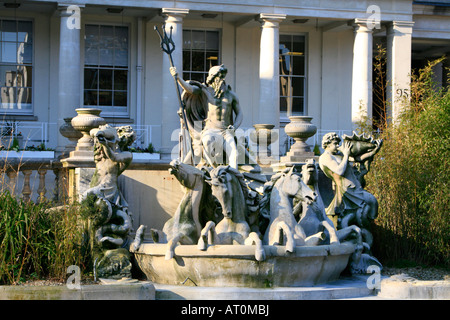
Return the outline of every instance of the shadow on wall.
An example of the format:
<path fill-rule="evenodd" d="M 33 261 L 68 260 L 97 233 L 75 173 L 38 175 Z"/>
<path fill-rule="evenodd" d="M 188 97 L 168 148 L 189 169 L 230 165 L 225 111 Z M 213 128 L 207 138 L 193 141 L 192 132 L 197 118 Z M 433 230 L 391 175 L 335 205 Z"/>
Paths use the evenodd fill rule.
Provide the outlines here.
<path fill-rule="evenodd" d="M 119 178 L 119 187 L 129 205 L 129 208 L 133 215 L 133 227 L 135 232 L 140 225 L 147 225 L 147 233 L 151 228 L 162 229 L 166 221 L 173 216 L 184 194 L 179 181 L 169 174 L 168 170 L 126 170 Z"/>

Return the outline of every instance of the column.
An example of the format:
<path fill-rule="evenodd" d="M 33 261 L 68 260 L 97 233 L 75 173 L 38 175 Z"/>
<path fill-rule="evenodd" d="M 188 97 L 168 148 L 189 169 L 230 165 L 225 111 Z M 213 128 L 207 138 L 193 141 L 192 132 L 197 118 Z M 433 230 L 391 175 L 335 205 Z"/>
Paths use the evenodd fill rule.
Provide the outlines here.
<path fill-rule="evenodd" d="M 64 118 L 76 116 L 75 109 L 80 107 L 81 89 L 80 81 L 81 77 L 80 33 L 81 27 L 80 28 L 81 11 L 82 7 L 78 6 L 60 5 L 58 7 L 60 18 L 60 37 L 59 60 L 59 76 L 58 80 L 59 84 L 58 95 L 59 95 L 58 116 L 58 129 L 64 122 Z M 62 135 L 58 135 L 58 142 L 57 151 L 63 151 L 67 141 Z"/>
<path fill-rule="evenodd" d="M 387 94 L 388 104 L 387 117 L 394 122 L 402 111 L 402 107 L 410 100 L 410 84 L 411 62 L 411 47 L 412 31 L 414 22 L 410 21 L 393 21 L 387 28 L 387 77 L 388 85 Z"/>
<path fill-rule="evenodd" d="M 372 116 L 372 55 L 373 39 L 372 30 L 368 25 L 369 20 L 361 19 L 356 19 L 354 23 L 354 30 L 355 36 L 354 40 L 353 55 L 352 86 L 352 107 L 351 114 L 353 126 L 355 128 L 357 122 L 366 116 L 370 119 Z"/>
<path fill-rule="evenodd" d="M 162 77 L 162 136 L 161 155 L 162 159 L 169 159 L 172 151 L 176 145 L 178 141 L 172 141 L 172 137 L 175 140 L 178 136 L 173 134 L 175 130 L 180 129 L 180 119 L 177 113 L 180 107 L 177 95 L 177 91 L 174 80 L 170 73 L 170 63 L 168 55 L 163 52 Z M 189 9 L 163 8 L 162 13 L 165 18 L 165 26 L 167 34 L 170 35 L 170 29 L 172 26 L 172 39 L 175 45 L 175 49 L 172 54 L 173 62 L 179 73 L 179 76 L 182 77 L 183 66 L 182 59 L 182 52 L 183 44 L 182 29 L 183 19 L 188 13 Z"/>
<path fill-rule="evenodd" d="M 262 28 L 260 46 L 259 78 L 260 84 L 259 115 L 259 123 L 264 124 L 272 124 L 279 128 L 279 119 L 280 115 L 279 104 L 279 23 L 286 18 L 286 15 L 278 14 L 260 14 L 260 18 L 262 22 Z"/>

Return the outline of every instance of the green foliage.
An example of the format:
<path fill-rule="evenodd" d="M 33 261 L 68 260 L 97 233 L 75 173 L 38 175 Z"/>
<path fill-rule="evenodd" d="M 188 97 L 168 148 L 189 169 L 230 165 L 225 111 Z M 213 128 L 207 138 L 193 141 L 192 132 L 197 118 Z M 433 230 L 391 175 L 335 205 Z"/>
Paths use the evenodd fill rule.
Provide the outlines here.
<path fill-rule="evenodd" d="M 366 178 L 367 188 L 379 200 L 379 217 L 375 220 L 374 237 L 374 254 L 387 264 L 396 260 L 407 260 L 430 265 L 441 264 L 450 266 L 450 148 L 450 92 L 445 88 L 438 90 L 432 82 L 432 67 L 442 60 L 437 60 L 412 75 L 411 90 L 411 101 L 405 103 L 404 111 L 398 120 L 384 128 L 381 137 L 385 141 Z"/>
<path fill-rule="evenodd" d="M 0 284 L 14 284 L 35 278 L 49 278 L 61 280 L 67 278 L 67 267 L 71 265 L 78 265 L 83 269 L 83 257 L 80 244 L 82 236 L 78 223 L 78 219 L 75 206 L 64 206 L 58 209 L 48 210 L 50 203 L 37 204 L 18 200 L 7 191 L 0 193 Z"/>

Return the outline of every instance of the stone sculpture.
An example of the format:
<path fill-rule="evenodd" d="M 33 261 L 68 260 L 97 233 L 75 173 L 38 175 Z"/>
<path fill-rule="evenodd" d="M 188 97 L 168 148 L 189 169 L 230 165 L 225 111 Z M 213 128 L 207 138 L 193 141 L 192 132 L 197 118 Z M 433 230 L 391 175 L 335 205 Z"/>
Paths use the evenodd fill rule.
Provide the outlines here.
<path fill-rule="evenodd" d="M 208 243 L 213 244 L 250 244 L 256 244 L 256 260 L 261 261 L 265 259 L 265 254 L 260 237 L 256 232 L 252 232 L 248 222 L 247 194 L 248 190 L 244 181 L 243 175 L 237 170 L 228 166 L 220 166 L 210 171 L 211 178 L 208 182 L 211 186 L 212 193 L 218 200 L 222 209 L 223 217 L 217 225 L 212 221 L 208 222 L 202 231 L 198 244 L 199 249 L 206 250 Z"/>
<path fill-rule="evenodd" d="M 284 245 L 287 252 L 294 252 L 296 246 L 313 245 L 317 245 L 319 241 L 324 239 L 324 234 L 322 231 L 308 237 L 302 227 L 294 217 L 292 201 L 295 199 L 309 206 L 315 202 L 317 196 L 312 190 L 305 185 L 300 176 L 294 172 L 294 167 L 293 167 L 273 176 L 270 182 L 266 184 L 265 192 L 270 199 L 268 203 L 263 202 L 263 206 L 269 206 L 269 214 L 264 215 L 270 219 L 269 225 L 265 233 L 264 239 L 264 243 L 271 245 Z"/>
<path fill-rule="evenodd" d="M 187 245 L 197 243 L 202 229 L 205 225 L 207 221 L 218 221 L 215 216 L 216 206 L 211 193 L 211 188 L 205 179 L 210 176 L 207 170 L 200 170 L 193 166 L 179 162 L 178 160 L 172 160 L 169 172 L 174 175 L 183 187 L 185 193 L 173 217 L 166 222 L 162 230 L 151 229 L 153 241 L 157 243 L 168 243 L 166 259 L 171 259 L 174 255 L 173 249 L 178 243 Z"/>
<path fill-rule="evenodd" d="M 171 67 L 170 71 L 172 75 L 178 82 L 183 89 L 182 98 L 183 103 L 186 109 L 185 113 L 192 142 L 192 148 L 183 160 L 186 163 L 194 163 L 216 167 L 220 165 L 227 164 L 238 171 L 239 160 L 250 159 L 253 165 L 250 171 L 257 172 L 261 171 L 259 167 L 241 143 L 237 143 L 235 131 L 241 125 L 243 117 L 243 113 L 240 106 L 238 97 L 225 82 L 225 78 L 227 73 L 227 68 L 223 65 L 212 67 L 209 71 L 207 80 L 205 84 L 192 80 L 186 81 L 179 77 L 176 67 Z"/>
<path fill-rule="evenodd" d="M 127 244 L 127 237 L 132 228 L 132 216 L 128 209 L 128 205 L 118 187 L 118 177 L 129 165 L 132 160 L 132 153 L 126 150 L 134 142 L 136 135 L 130 126 L 114 127 L 102 124 L 99 128 L 89 131 L 94 141 L 94 159 L 96 167 L 89 189 L 80 195 L 80 199 L 85 217 L 88 221 L 86 235 L 90 240 L 92 253 L 94 261 L 94 268 L 98 277 L 103 278 L 119 279 L 131 276 L 131 264 Z"/>
<path fill-rule="evenodd" d="M 332 180 L 335 187 L 335 192 L 334 197 L 326 211 L 327 216 L 332 217 L 338 230 L 347 230 L 348 227 L 354 225 L 359 228 L 362 238 L 363 254 L 350 264 L 353 273 L 365 273 L 369 265 L 381 265 L 377 259 L 371 255 L 370 250 L 372 242 L 372 236 L 368 228 L 371 221 L 377 217 L 378 211 L 378 203 L 375 197 L 370 193 L 363 189 L 362 179 L 367 172 L 374 155 L 378 152 L 382 145 L 382 140 L 374 140 L 373 138 L 354 134 L 351 136 L 344 135 L 342 140 L 336 133 L 328 133 L 323 137 L 322 146 L 325 151 L 319 158 L 319 165 L 326 176 Z M 343 139 L 342 147 L 338 146 Z"/>

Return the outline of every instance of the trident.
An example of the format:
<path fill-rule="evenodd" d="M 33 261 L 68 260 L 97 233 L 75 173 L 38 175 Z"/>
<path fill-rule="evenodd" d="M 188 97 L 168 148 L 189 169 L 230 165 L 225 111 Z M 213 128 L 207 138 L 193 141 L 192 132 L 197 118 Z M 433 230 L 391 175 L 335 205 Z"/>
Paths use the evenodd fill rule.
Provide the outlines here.
<path fill-rule="evenodd" d="M 173 26 L 170 27 L 170 32 L 169 37 L 166 32 L 165 25 L 161 28 L 163 29 L 163 36 L 158 30 L 157 26 L 154 26 L 154 29 L 157 33 L 160 39 L 160 44 L 162 51 L 166 53 L 169 57 L 171 67 L 174 67 L 173 59 L 172 57 L 172 53 L 175 49 L 175 44 L 172 39 L 172 32 Z M 187 129 L 190 132 L 189 124 L 186 116 L 185 105 L 181 98 L 180 88 L 179 88 L 177 75 L 173 76 L 175 83 L 178 98 L 181 108 L 182 117 Z M 189 142 L 189 146 L 191 151 L 192 163 L 194 164 L 192 145 Z M 184 131 L 182 126 L 183 137 L 183 141 L 186 141 Z"/>

